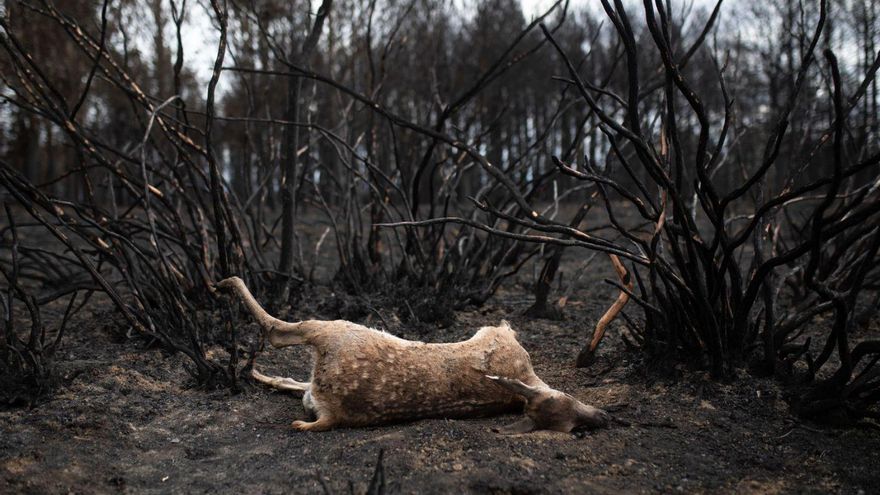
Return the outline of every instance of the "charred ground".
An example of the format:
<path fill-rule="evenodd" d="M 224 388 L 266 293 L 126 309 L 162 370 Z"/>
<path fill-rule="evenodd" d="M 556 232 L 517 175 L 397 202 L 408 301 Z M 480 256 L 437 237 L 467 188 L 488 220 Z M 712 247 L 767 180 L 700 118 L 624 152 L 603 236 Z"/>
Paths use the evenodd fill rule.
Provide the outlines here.
<path fill-rule="evenodd" d="M 761 492 L 870 493 L 880 477 L 877 470 L 880 433 L 872 422 L 841 428 L 802 422 L 790 412 L 785 389 L 776 378 L 757 378 L 742 369 L 730 384 L 711 380 L 706 373 L 679 366 L 663 377 L 622 346 L 618 326 L 611 331 L 593 368 L 575 369 L 572 361 L 608 296 L 604 270 L 595 270 L 570 303 L 567 320 L 553 321 L 520 317 L 530 302 L 525 292 L 504 291 L 484 306 L 457 312 L 451 326 L 406 325 L 380 308 L 360 320 L 410 338 L 442 342 L 468 338 L 480 325 L 510 319 L 542 379 L 586 402 L 609 409 L 621 421 L 606 430 L 571 435 L 545 432 L 522 436 L 499 436 L 490 429 L 514 420 L 510 416 L 473 420 L 428 420 L 400 425 L 305 434 L 291 430 L 288 423 L 305 415 L 298 397 L 246 383 L 239 394 L 194 388 L 183 357 L 147 345 L 141 338 L 127 338 L 119 319 L 98 304 L 77 316 L 58 364 L 60 382 L 55 394 L 31 407 L 0 411 L 0 491 L 25 493 L 152 492 L 332 493 L 367 490 L 380 449 L 385 451 L 383 464 L 387 493 L 488 493 Z M 318 288 L 289 313 L 288 317 L 339 317 L 339 308 L 358 305 L 325 288 Z M 309 356 L 303 348 L 263 352 L 258 359 L 261 369 L 297 377 L 307 376 Z M 256 326 L 242 325 L 240 332 L 258 335 Z"/>

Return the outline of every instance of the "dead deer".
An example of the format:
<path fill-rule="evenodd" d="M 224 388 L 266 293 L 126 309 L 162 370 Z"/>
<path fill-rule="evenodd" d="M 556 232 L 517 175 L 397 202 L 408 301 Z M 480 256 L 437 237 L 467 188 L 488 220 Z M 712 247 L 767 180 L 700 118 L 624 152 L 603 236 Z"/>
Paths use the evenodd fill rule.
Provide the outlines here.
<path fill-rule="evenodd" d="M 518 343 L 514 332 L 506 322 L 494 327 L 483 327 L 471 338 L 465 341 L 441 344 L 410 341 L 347 321 L 326 321 L 312 320 L 290 323 L 272 317 L 258 303 L 240 278 L 232 277 L 219 282 L 218 289 L 236 292 L 255 319 L 268 333 L 269 342 L 277 348 L 300 344 L 311 346 L 315 358 L 310 382 L 300 382 L 289 378 L 267 376 L 253 370 L 255 380 L 279 389 L 303 392 L 303 404 L 312 421 L 293 421 L 293 428 L 303 431 L 323 431 L 338 427 L 367 426 L 427 418 L 467 418 L 519 411 L 524 411 L 526 418 L 499 430 L 504 433 L 524 433 L 541 429 L 568 432 L 576 428 L 594 428 L 606 426 L 609 418 L 605 411 L 582 403 L 568 394 L 552 389 L 535 374 L 527 351 Z"/>

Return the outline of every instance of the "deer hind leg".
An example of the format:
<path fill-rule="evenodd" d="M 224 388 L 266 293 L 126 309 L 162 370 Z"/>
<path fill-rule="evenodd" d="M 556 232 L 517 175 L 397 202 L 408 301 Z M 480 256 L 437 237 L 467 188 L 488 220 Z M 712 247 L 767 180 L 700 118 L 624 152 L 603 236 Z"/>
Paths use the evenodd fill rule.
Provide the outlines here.
<path fill-rule="evenodd" d="M 311 385 L 311 382 L 300 382 L 286 377 L 270 376 L 264 375 L 254 369 L 251 372 L 252 377 L 257 381 L 265 384 L 277 389 L 282 390 L 300 392 L 307 392 Z"/>
<path fill-rule="evenodd" d="M 276 348 L 299 344 L 307 344 L 315 336 L 327 328 L 333 323 L 314 320 L 292 323 L 281 320 L 270 315 L 264 309 L 256 300 L 243 281 L 237 277 L 230 277 L 219 282 L 216 286 L 218 290 L 235 292 L 243 303 L 245 307 L 262 327 L 268 331 L 270 343 Z"/>
<path fill-rule="evenodd" d="M 298 431 L 306 431 L 317 432 L 331 430 L 336 424 L 334 420 L 328 416 L 324 415 L 319 417 L 316 421 L 309 422 L 298 420 L 293 422 L 291 426 Z"/>

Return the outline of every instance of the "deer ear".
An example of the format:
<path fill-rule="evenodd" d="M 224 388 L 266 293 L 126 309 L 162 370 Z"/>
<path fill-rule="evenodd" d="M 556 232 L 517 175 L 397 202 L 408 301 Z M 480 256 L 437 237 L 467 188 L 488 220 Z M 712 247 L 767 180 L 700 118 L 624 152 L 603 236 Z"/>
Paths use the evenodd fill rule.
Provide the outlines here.
<path fill-rule="evenodd" d="M 527 400 L 529 400 L 537 396 L 539 392 L 536 388 L 528 385 L 517 379 L 512 379 L 504 377 L 486 375 L 487 378 L 506 389 L 513 394 L 521 396 Z"/>
<path fill-rule="evenodd" d="M 508 425 L 498 428 L 492 428 L 493 432 L 506 435 L 523 434 L 531 432 L 536 429 L 535 423 L 530 417 L 526 416 L 518 421 Z"/>

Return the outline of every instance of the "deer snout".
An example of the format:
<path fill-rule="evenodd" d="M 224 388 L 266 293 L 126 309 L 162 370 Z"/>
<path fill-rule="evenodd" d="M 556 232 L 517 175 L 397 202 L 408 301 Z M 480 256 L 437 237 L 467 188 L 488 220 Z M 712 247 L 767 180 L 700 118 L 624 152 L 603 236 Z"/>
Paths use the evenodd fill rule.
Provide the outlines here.
<path fill-rule="evenodd" d="M 592 428 L 603 428 L 608 426 L 611 419 L 609 414 L 604 410 L 580 403 L 580 407 L 578 413 L 578 426 Z"/>

